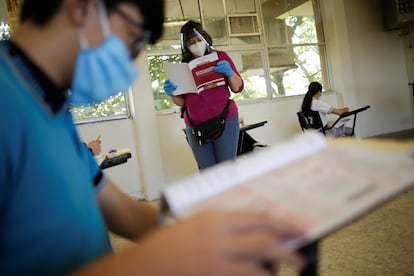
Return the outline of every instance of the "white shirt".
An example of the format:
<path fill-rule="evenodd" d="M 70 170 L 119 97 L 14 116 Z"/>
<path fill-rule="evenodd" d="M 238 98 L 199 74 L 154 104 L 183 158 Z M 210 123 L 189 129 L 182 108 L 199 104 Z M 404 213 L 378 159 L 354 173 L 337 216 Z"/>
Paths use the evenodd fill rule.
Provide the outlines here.
<path fill-rule="evenodd" d="M 315 98 L 313 98 L 311 106 L 311 110 L 316 111 L 318 111 L 322 122 L 323 126 L 326 126 L 327 125 L 327 121 L 326 114 L 330 114 L 332 112 L 333 108 L 333 107 L 329 105 L 329 104 Z"/>

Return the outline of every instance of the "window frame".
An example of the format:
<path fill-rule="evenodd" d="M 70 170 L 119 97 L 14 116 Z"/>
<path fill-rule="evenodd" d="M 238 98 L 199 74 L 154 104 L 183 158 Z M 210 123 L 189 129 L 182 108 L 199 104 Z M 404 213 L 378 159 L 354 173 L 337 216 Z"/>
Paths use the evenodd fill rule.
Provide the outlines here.
<path fill-rule="evenodd" d="M 269 53 L 273 45 L 268 43 L 267 33 L 264 13 L 261 0 L 255 0 L 256 9 L 256 13 L 227 13 L 225 4 L 225 0 L 223 0 L 225 22 L 227 29 L 227 42 L 225 45 L 212 43 L 216 49 L 232 53 L 257 52 L 262 53 L 262 60 L 264 68 L 264 76 L 266 83 L 265 97 L 238 100 L 238 103 L 247 104 L 258 102 L 279 100 L 304 94 L 306 89 L 296 94 L 291 94 L 286 95 L 286 90 L 282 90 L 285 94 L 277 95 L 276 84 L 272 79 L 271 61 Z M 321 0 L 309 0 L 309 2 L 304 1 L 302 4 L 310 4 L 312 7 L 312 16 L 314 21 L 315 43 L 309 42 L 305 42 L 295 43 L 289 39 L 286 39 L 286 44 L 276 46 L 290 48 L 293 53 L 294 60 L 298 57 L 294 50 L 295 48 L 302 47 L 314 47 L 317 49 L 316 54 L 319 63 L 315 63 L 319 67 L 321 82 L 324 87 L 328 88 L 330 83 L 329 78 L 329 62 L 327 52 L 327 46 L 325 37 L 321 7 Z M 246 34 L 231 34 L 230 17 L 244 17 L 242 16 L 257 17 L 258 32 Z M 147 58 L 151 56 L 172 55 L 181 55 L 180 49 L 155 49 L 147 51 Z M 235 37 L 239 37 L 258 36 L 260 40 L 256 43 L 248 43 L 243 45 L 239 44 L 232 44 L 231 40 Z M 200 10 L 200 16 L 199 21 L 205 28 L 205 23 L 206 19 L 203 15 L 203 0 L 197 0 Z M 156 109 L 156 112 L 162 113 L 171 112 L 176 112 L 177 107 L 173 107 L 164 109 Z M 287 7 L 291 0 L 285 0 Z M 299 74 L 304 71 L 300 70 L 297 73 L 293 72 L 293 74 Z M 287 11 L 290 12 L 296 8 L 295 6 Z M 162 91 L 162 87 L 158 87 L 159 91 Z M 283 71 L 281 74 L 285 74 Z"/>
<path fill-rule="evenodd" d="M 115 115 L 104 116 L 98 117 L 94 117 L 83 119 L 75 119 L 74 117 L 74 121 L 75 125 L 80 125 L 94 123 L 110 121 L 129 119 L 131 119 L 133 110 L 132 109 L 132 87 L 130 87 L 127 91 L 123 92 L 119 92 L 121 93 L 121 95 L 119 95 L 124 97 L 125 105 L 125 110 L 126 108 L 125 114 Z M 73 117 L 73 108 L 78 108 L 76 107 L 70 107 L 69 109 Z M 89 104 L 91 105 L 87 105 L 85 106 L 90 106 L 94 104 Z"/>

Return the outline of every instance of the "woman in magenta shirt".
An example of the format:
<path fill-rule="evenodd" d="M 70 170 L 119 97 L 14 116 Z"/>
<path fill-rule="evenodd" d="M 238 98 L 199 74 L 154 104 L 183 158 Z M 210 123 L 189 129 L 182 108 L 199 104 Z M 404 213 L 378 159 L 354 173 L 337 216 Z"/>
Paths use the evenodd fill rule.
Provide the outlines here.
<path fill-rule="evenodd" d="M 236 104 L 232 99 L 230 102 L 224 132 L 219 138 L 206 144 L 200 145 L 191 132 L 192 127 L 200 124 L 212 118 L 220 115 L 225 107 L 231 95 L 230 90 L 235 93 L 242 92 L 244 85 L 243 81 L 232 60 L 225 52 L 215 50 L 211 47 L 212 43 L 211 37 L 202 28 L 201 24 L 193 21 L 189 21 L 181 28 L 182 48 L 183 62 L 187 63 L 194 59 L 211 53 L 216 52 L 219 60 L 214 68 L 215 72 L 222 74 L 225 78 L 226 85 L 219 86 L 208 88 L 199 93 L 195 92 L 181 95 L 172 95 L 177 87 L 171 80 L 167 80 L 164 84 L 164 89 L 167 94 L 172 97 L 174 103 L 186 109 L 183 115 L 186 126 L 185 131 L 191 148 L 200 170 L 224 161 L 235 159 L 237 155 L 237 150 L 239 130 L 239 126 L 238 109 Z"/>

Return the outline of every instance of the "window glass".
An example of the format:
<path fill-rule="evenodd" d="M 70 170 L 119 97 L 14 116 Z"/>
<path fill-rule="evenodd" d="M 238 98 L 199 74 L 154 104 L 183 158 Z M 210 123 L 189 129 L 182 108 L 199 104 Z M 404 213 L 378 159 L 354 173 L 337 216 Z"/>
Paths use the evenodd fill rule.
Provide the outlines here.
<path fill-rule="evenodd" d="M 11 32 L 10 34 L 10 29 L 9 24 L 8 24 L 5 22 L 0 21 L 0 40 L 7 40 L 10 38 Z"/>
<path fill-rule="evenodd" d="M 150 66 L 152 86 L 157 110 L 175 108 L 176 106 L 164 92 L 162 87 L 165 77 L 161 61 L 166 59 L 179 62 L 181 58 L 179 31 L 182 25 L 190 19 L 200 22 L 213 39 L 213 43 L 216 49 L 226 51 L 231 57 L 240 71 L 245 83 L 245 91 L 233 95 L 236 100 L 269 99 L 306 93 L 306 86 L 313 81 L 317 81 L 328 87 L 326 52 L 320 9 L 318 0 L 197 0 L 176 1 L 167 1 L 166 32 L 159 45 L 165 45 L 150 50 L 148 59 Z"/>
<path fill-rule="evenodd" d="M 6 11 L 7 17 L 7 23 L 9 24 L 10 28 L 10 34 L 14 33 L 20 22 L 20 12 L 23 1 L 24 0 L 16 0 L 12 1 L 3 1 L 3 3 L 2 3 L 4 7 L 7 7 L 7 13 Z"/>
<path fill-rule="evenodd" d="M 285 54 L 274 54 L 270 60 L 278 60 L 278 56 L 282 60 L 286 60 L 292 58 L 293 63 L 281 64 L 273 64 L 270 75 L 272 94 L 274 96 L 289 96 L 303 94 L 307 91 L 303 88 L 306 88 L 310 82 L 315 81 L 321 82 L 322 78 L 322 71 L 321 69 L 319 47 L 317 46 L 308 45 L 308 46 L 287 47 Z"/>
<path fill-rule="evenodd" d="M 243 45 L 245 46 L 251 44 L 257 44 L 261 43 L 261 41 L 260 36 L 243 36 L 239 37 L 231 37 L 230 40 L 230 44 L 236 46 L 236 45 L 243 46 Z"/>
<path fill-rule="evenodd" d="M 316 1 L 295 0 L 287 1 L 263 1 L 262 5 L 264 25 L 265 30 L 268 54 L 270 79 L 270 89 L 272 97 L 296 95 L 306 93 L 305 89 L 310 82 L 317 81 L 326 84 L 325 61 L 325 47 L 323 39 L 322 28 L 318 6 Z"/>
<path fill-rule="evenodd" d="M 261 52 L 227 52 L 232 59 L 235 65 L 239 71 L 245 83 L 245 88 L 243 93 L 234 94 L 235 100 L 241 100 L 263 98 L 267 97 L 266 88 L 266 84 L 265 71 L 263 67 L 263 56 Z M 162 61 L 181 62 L 181 55 L 176 54 L 174 55 L 165 55 L 149 56 L 148 61 L 150 66 L 151 86 L 153 91 L 155 102 L 155 106 L 156 110 L 170 109 L 176 107 L 169 96 L 163 91 L 163 85 L 166 78 L 165 72 L 163 66 Z"/>
<path fill-rule="evenodd" d="M 74 119 L 78 123 L 84 123 L 96 121 L 111 120 L 116 119 L 127 118 L 130 114 L 128 106 L 128 97 L 127 93 L 121 92 L 116 95 L 111 97 L 107 100 L 100 103 L 84 105 L 74 105 L 70 106 L 70 110 Z"/>
<path fill-rule="evenodd" d="M 257 14 L 229 14 L 227 17 L 228 27 L 230 39 L 230 45 L 239 45 L 258 44 L 261 42 L 260 38 L 260 34 L 259 19 Z"/>
<path fill-rule="evenodd" d="M 107 120 L 119 119 L 124 118 L 128 118 L 130 114 L 130 111 L 128 107 L 128 97 L 127 93 L 120 92 L 116 95 L 103 102 L 95 104 L 74 106 L 70 106 L 69 108 L 76 123 L 84 123 L 96 121 Z M 10 38 L 11 34 L 11 29 L 8 23 L 4 22 L 0 22 L 0 40 L 6 40 Z M 19 8 L 12 6 L 12 12 L 9 12 L 8 16 L 12 21 L 15 20 L 15 27 L 17 26 L 19 13 Z M 19 5 L 21 4 L 16 2 L 12 5 Z"/>
<path fill-rule="evenodd" d="M 256 3 L 254 0 L 235 1 L 236 0 L 226 0 L 226 9 L 228 22 L 228 26 L 230 38 L 230 45 L 240 45 L 257 44 L 261 43 L 261 38 L 260 17 L 257 10 Z"/>
<path fill-rule="evenodd" d="M 150 71 L 151 85 L 153 92 L 155 104 L 155 109 L 158 110 L 168 109 L 176 107 L 171 98 L 164 92 L 163 85 L 166 79 L 165 71 L 163 65 L 162 61 L 177 62 L 181 62 L 181 54 L 173 54 L 171 55 L 163 55 L 149 56 L 148 60 Z"/>
<path fill-rule="evenodd" d="M 229 45 L 228 36 L 226 22 L 225 18 L 226 16 L 224 9 L 223 2 L 222 0 L 201 0 L 202 7 L 203 13 L 204 27 L 211 37 L 212 37 L 214 46 L 225 45 Z"/>
<path fill-rule="evenodd" d="M 286 24 L 290 30 L 290 34 L 292 38 L 292 43 L 296 44 L 317 43 L 324 43 L 324 37 L 323 33 L 321 20 L 320 15 L 318 12 L 318 7 L 312 5 L 311 1 L 307 1 L 301 6 L 297 10 L 293 10 L 286 16 L 284 20 Z"/>
<path fill-rule="evenodd" d="M 226 10 L 227 14 L 246 13 L 255 13 L 257 12 L 256 7 L 255 0 L 246 0 L 242 1 L 238 0 L 225 0 Z"/>
<path fill-rule="evenodd" d="M 252 52 L 228 52 L 229 56 L 230 56 L 241 75 L 244 81 L 244 91 L 241 93 L 234 94 L 234 100 L 243 100 L 252 99 L 263 98 L 267 97 L 266 86 L 265 70 L 264 70 L 262 54 L 261 52 Z"/>
<path fill-rule="evenodd" d="M 259 29 L 258 23 L 258 19 L 256 14 L 249 15 L 249 14 L 240 15 L 236 15 L 232 14 L 233 15 L 228 15 L 229 26 L 230 36 L 241 36 L 258 35 L 260 34 Z"/>
<path fill-rule="evenodd" d="M 165 3 L 165 14 L 163 34 L 162 36 L 156 44 L 148 47 L 149 50 L 177 49 L 180 49 L 181 44 L 180 37 L 180 30 L 182 26 L 189 20 L 193 20 L 197 22 L 201 22 L 200 18 L 200 8 L 198 0 L 170 0 Z"/>

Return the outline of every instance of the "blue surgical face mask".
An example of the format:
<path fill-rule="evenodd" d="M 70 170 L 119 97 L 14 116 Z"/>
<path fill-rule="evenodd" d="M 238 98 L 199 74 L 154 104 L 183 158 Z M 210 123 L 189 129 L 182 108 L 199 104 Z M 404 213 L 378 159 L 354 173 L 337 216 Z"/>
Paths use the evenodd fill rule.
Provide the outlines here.
<path fill-rule="evenodd" d="M 97 103 L 102 101 L 121 92 L 125 92 L 131 85 L 138 76 L 138 70 L 134 65 L 131 59 L 128 51 L 125 45 L 118 37 L 111 33 L 107 16 L 102 2 L 99 2 L 98 8 L 101 20 L 101 25 L 105 36 L 105 40 L 102 44 L 95 48 L 89 48 L 86 38 L 82 30 L 79 33 L 81 48 L 76 65 L 71 89 L 70 102 L 73 104 L 86 104 Z"/>

